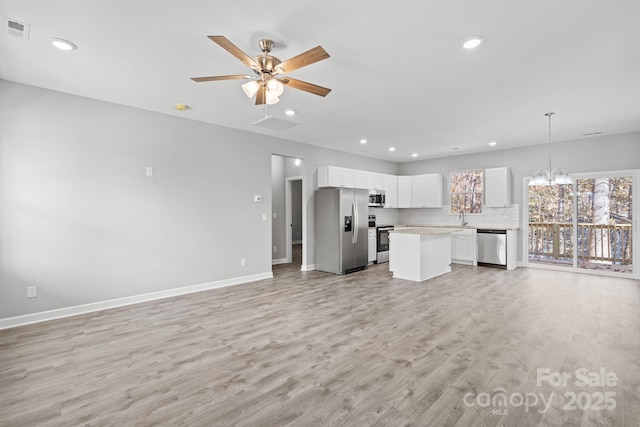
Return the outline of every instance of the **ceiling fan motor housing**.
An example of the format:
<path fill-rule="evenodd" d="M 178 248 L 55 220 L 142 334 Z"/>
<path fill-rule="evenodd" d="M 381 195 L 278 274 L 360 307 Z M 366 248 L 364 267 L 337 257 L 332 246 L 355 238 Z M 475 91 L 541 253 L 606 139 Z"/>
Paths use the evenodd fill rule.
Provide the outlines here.
<path fill-rule="evenodd" d="M 266 54 L 254 57 L 254 61 L 259 65 L 257 71 L 262 73 L 275 74 L 275 67 L 281 63 L 280 59 L 276 57 Z"/>

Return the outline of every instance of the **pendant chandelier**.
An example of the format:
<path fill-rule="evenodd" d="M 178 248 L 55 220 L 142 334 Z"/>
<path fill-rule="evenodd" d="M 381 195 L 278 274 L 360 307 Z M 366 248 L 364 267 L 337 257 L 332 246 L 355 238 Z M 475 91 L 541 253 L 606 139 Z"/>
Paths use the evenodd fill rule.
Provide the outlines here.
<path fill-rule="evenodd" d="M 535 172 L 533 177 L 528 181 L 528 186 L 546 186 L 550 185 L 573 184 L 573 180 L 572 179 L 565 170 L 560 168 L 552 169 L 551 162 L 551 116 L 556 113 L 550 112 L 545 114 L 549 120 L 549 133 L 548 140 L 549 146 L 548 169 L 542 169 Z"/>

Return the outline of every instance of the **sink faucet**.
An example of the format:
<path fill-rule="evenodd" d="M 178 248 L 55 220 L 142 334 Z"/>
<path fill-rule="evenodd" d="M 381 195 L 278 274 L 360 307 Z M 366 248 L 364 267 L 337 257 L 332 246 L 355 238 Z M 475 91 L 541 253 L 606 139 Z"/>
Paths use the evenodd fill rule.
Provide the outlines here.
<path fill-rule="evenodd" d="M 465 214 L 464 210 L 461 210 L 459 214 L 459 218 L 461 218 L 461 224 L 462 226 L 466 226 L 468 224 L 465 219 Z"/>

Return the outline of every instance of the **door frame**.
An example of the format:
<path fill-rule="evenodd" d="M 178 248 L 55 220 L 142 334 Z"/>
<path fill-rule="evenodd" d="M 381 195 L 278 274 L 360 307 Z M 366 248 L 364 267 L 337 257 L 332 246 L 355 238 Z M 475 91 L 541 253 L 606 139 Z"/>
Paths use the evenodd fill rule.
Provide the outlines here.
<path fill-rule="evenodd" d="M 637 215 L 640 213 L 638 209 L 639 205 L 638 199 L 640 194 L 640 169 L 634 169 L 630 170 L 621 170 L 570 174 L 574 180 L 574 194 L 575 193 L 578 179 L 594 178 L 616 176 L 632 176 L 633 180 L 632 194 L 633 200 L 632 238 L 633 264 L 632 274 L 579 268 L 577 264 L 577 251 L 574 250 L 573 264 L 571 267 L 567 266 L 558 266 L 529 263 L 528 248 L 529 236 L 528 217 L 529 209 L 528 182 L 531 177 L 527 176 L 523 177 L 523 207 L 522 211 L 523 237 L 522 245 L 523 261 L 524 267 L 537 268 L 551 270 L 573 272 L 612 277 L 616 277 L 634 279 L 640 279 L 640 248 Z M 577 198 L 575 194 L 573 195 L 573 213 L 572 222 L 576 224 L 578 215 Z M 573 226 L 573 241 L 577 243 L 577 227 Z"/>
<path fill-rule="evenodd" d="M 302 231 L 303 229 L 302 237 L 303 255 L 302 266 L 306 265 L 306 255 L 304 250 L 306 243 L 306 233 L 304 233 L 306 221 L 306 206 L 304 202 L 305 198 L 305 189 L 303 176 L 285 177 L 286 186 L 285 184 L 285 211 L 286 209 L 285 217 L 286 225 L 285 223 L 286 231 L 286 263 L 292 263 L 292 185 L 294 181 L 301 181 L 302 197 L 301 204 L 302 202 Z"/>

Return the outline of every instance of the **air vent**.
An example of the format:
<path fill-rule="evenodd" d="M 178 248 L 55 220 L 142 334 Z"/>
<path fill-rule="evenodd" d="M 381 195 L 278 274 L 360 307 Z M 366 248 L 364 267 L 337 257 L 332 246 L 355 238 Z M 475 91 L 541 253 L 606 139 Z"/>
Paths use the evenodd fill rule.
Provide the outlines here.
<path fill-rule="evenodd" d="M 28 40 L 29 36 L 30 25 L 7 17 L 2 17 L 2 24 L 5 33 L 14 37 L 25 40 Z"/>
<path fill-rule="evenodd" d="M 602 134 L 603 132 L 599 131 L 601 132 L 596 132 L 586 133 L 582 135 L 584 136 L 593 136 Z"/>
<path fill-rule="evenodd" d="M 281 131 L 298 125 L 298 123 L 288 121 L 279 119 L 269 116 L 264 118 L 257 121 L 251 124 L 255 125 L 270 129 L 275 130 Z"/>

